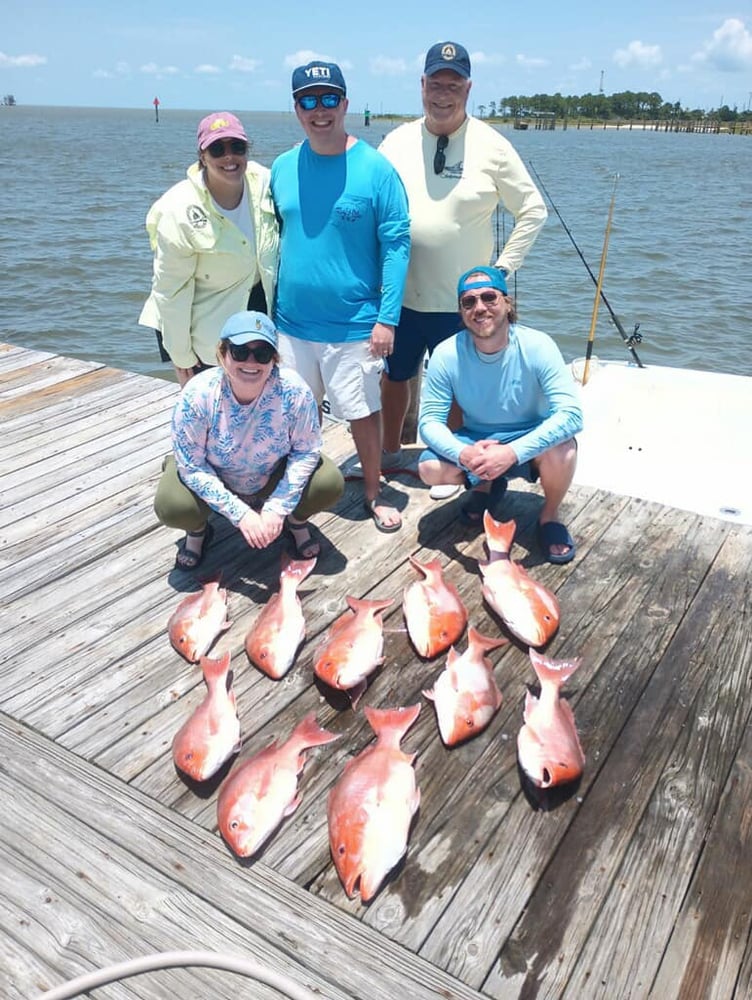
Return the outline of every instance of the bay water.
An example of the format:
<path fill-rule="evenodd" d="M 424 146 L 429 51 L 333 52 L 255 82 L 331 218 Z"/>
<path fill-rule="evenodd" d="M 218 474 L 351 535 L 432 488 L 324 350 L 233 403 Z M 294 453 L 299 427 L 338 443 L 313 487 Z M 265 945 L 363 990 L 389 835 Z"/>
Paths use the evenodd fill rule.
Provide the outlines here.
<path fill-rule="evenodd" d="M 642 342 L 636 349 L 643 363 L 752 375 L 751 316 L 752 137 L 574 127 L 565 129 L 516 131 L 498 127 L 539 175 L 591 271 L 590 275 L 554 210 L 514 282 L 521 321 L 553 335 L 567 360 L 584 355 L 590 329 L 611 201 L 614 205 L 601 288 L 627 334 L 639 323 Z M 3 140 L 0 151 L 0 341 L 96 361 L 144 374 L 172 378 L 171 366 L 160 364 L 153 333 L 136 322 L 150 286 L 152 259 L 143 221 L 150 204 L 180 178 L 195 157 L 195 126 L 207 111 L 161 111 L 158 123 L 153 108 L 138 110 L 15 106 L 0 109 Z M 265 165 L 303 137 L 294 113 L 238 112 L 252 141 L 252 157 Z M 606 306 L 599 304 L 593 353 L 603 358 L 630 359 Z M 348 116 L 348 131 L 375 145 L 397 122 Z M 495 224 L 497 243 L 510 231 L 512 219 L 503 213 Z"/>

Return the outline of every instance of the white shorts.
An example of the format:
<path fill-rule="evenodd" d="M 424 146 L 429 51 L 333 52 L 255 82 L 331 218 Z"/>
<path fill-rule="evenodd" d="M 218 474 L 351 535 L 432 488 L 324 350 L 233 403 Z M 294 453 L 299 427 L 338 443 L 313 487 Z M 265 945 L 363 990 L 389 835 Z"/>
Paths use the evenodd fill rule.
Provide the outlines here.
<path fill-rule="evenodd" d="M 278 348 L 282 364 L 295 369 L 307 381 L 320 407 L 326 394 L 333 416 L 343 420 L 355 420 L 364 418 L 381 409 L 381 375 L 384 369 L 383 359 L 371 356 L 369 340 L 335 343 L 326 343 L 305 341 L 278 331 Z"/>

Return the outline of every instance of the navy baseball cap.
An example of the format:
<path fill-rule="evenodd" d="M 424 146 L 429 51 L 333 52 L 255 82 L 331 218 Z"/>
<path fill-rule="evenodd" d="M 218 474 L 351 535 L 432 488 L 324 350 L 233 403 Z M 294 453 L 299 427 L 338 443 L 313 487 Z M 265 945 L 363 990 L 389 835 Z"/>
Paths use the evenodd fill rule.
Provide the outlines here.
<path fill-rule="evenodd" d="M 233 314 L 229 317 L 222 328 L 220 335 L 220 340 L 227 340 L 238 346 L 257 340 L 264 341 L 277 348 L 277 332 L 272 321 L 266 314 L 255 311 L 244 311 Z"/>
<path fill-rule="evenodd" d="M 424 71 L 426 76 L 430 76 L 443 69 L 451 70 L 466 79 L 470 78 L 471 74 L 470 58 L 467 51 L 462 45 L 452 42 L 443 42 L 436 44 L 429 49 L 426 55 Z"/>
<path fill-rule="evenodd" d="M 292 75 L 292 92 L 293 98 L 308 89 L 323 86 L 346 95 L 346 85 L 341 69 L 337 64 L 318 61 L 312 61 L 305 65 L 296 68 Z"/>
<path fill-rule="evenodd" d="M 504 276 L 501 270 L 497 268 L 485 266 L 478 266 L 472 268 L 464 273 L 459 279 L 457 293 L 459 298 L 466 291 L 482 288 L 490 287 L 500 291 L 507 296 L 508 292 L 508 287 Z M 483 279 L 478 278 L 472 281 L 467 280 L 474 274 L 481 274 L 485 276 Z"/>

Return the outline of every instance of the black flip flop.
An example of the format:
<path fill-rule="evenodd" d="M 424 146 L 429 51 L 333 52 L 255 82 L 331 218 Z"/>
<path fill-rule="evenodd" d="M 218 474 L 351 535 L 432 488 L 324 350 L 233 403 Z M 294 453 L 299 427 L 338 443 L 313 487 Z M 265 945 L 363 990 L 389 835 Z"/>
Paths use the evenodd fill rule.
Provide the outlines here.
<path fill-rule="evenodd" d="M 574 559 L 576 552 L 576 545 L 567 528 L 559 522 L 552 521 L 544 524 L 538 523 L 537 534 L 539 544 L 547 561 L 553 564 L 566 564 Z M 562 554 L 552 554 L 550 550 L 552 545 L 563 545 L 569 547 L 569 551 Z"/>

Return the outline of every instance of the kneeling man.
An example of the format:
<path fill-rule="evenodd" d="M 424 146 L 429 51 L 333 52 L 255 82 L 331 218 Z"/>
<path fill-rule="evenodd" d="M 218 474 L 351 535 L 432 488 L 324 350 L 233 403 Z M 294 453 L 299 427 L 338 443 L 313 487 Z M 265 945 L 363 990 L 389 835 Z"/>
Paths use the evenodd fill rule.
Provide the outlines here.
<path fill-rule="evenodd" d="M 539 479 L 545 496 L 538 523 L 538 538 L 546 558 L 552 563 L 567 563 L 575 556 L 575 543 L 565 526 L 558 521 L 559 507 L 573 479 L 578 451 L 574 435 L 582 429 L 582 413 L 575 384 L 553 339 L 540 331 L 517 324 L 515 307 L 502 272 L 493 267 L 476 267 L 462 275 L 458 284 L 459 311 L 464 328 L 436 347 L 429 361 L 420 411 L 419 432 L 428 449 L 420 456 L 419 473 L 426 485 L 464 484 L 471 489 L 462 504 L 461 517 L 467 524 L 482 523 L 483 512 L 488 506 L 496 517 L 496 508 L 510 478 L 521 476 L 532 482 Z M 446 425 L 453 397 L 462 411 L 463 425 L 455 432 Z"/>

